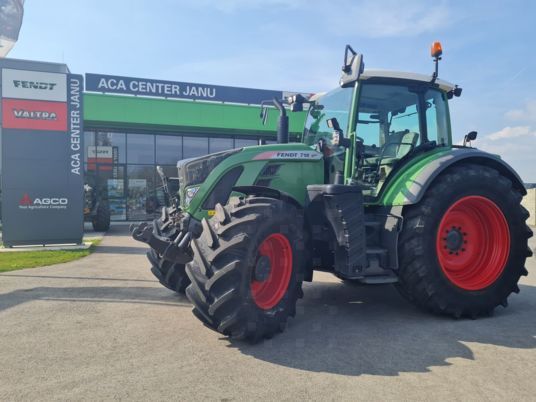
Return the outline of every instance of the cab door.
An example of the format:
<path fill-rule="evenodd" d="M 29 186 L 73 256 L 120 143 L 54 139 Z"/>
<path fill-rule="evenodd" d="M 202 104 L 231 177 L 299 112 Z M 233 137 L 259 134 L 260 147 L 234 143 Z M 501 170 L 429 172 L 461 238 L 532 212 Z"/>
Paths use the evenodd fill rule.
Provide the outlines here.
<path fill-rule="evenodd" d="M 450 137 L 448 124 L 448 111 L 444 94 L 437 90 L 423 86 L 397 82 L 393 83 L 371 83 L 365 82 L 360 84 L 359 99 L 355 129 L 358 139 L 354 177 L 365 190 L 365 194 L 374 197 L 378 195 L 393 170 L 400 164 L 407 160 L 409 155 L 420 145 L 433 141 L 440 145 L 450 144 Z"/>

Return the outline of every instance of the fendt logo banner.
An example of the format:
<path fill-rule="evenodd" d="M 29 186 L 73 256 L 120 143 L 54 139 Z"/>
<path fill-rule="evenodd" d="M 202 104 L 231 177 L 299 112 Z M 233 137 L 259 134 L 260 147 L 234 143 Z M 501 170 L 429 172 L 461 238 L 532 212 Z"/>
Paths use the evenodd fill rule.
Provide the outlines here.
<path fill-rule="evenodd" d="M 67 131 L 67 103 L 11 99 L 2 99 L 2 124 L 4 128 L 29 129 L 36 130 L 59 131 Z"/>
<path fill-rule="evenodd" d="M 33 198 L 27 193 L 25 193 L 19 202 L 19 208 L 22 209 L 32 210 L 37 209 L 66 209 L 69 203 L 68 198 L 64 197 L 39 197 Z"/>
<path fill-rule="evenodd" d="M 67 102 L 67 83 L 65 74 L 29 71 L 24 70 L 2 69 L 2 98 L 24 99 L 64 102 Z"/>

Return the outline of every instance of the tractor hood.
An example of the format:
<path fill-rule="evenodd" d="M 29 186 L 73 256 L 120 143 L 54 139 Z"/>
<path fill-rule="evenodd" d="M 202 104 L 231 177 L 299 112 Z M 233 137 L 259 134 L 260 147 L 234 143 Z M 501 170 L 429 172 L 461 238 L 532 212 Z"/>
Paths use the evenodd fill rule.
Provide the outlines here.
<path fill-rule="evenodd" d="M 242 148 L 239 148 L 216 153 L 197 158 L 191 158 L 182 160 L 177 163 L 179 181 L 182 188 L 203 183 L 214 168 L 227 158 L 232 155 L 242 151 Z"/>

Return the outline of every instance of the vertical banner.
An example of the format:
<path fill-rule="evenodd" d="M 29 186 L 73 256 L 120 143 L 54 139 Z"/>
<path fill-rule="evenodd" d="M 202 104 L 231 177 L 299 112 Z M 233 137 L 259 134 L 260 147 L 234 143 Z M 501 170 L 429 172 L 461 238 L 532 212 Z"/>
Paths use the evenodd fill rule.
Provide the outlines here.
<path fill-rule="evenodd" d="M 83 235 L 83 205 L 84 201 L 83 178 L 83 78 L 78 75 L 11 69 L 2 69 L 2 208 L 3 242 L 5 246 L 81 243 Z"/>
<path fill-rule="evenodd" d="M 84 158 L 83 152 L 84 148 L 83 111 L 83 90 L 84 84 L 83 75 L 67 74 L 68 100 L 68 131 L 70 147 L 70 179 L 68 184 L 70 193 L 73 200 L 73 211 L 77 214 L 72 219 L 67 230 L 73 240 L 77 240 L 82 241 L 83 234 L 84 218 L 83 211 L 85 198 L 83 189 L 84 183 L 84 168 L 83 164 Z"/>

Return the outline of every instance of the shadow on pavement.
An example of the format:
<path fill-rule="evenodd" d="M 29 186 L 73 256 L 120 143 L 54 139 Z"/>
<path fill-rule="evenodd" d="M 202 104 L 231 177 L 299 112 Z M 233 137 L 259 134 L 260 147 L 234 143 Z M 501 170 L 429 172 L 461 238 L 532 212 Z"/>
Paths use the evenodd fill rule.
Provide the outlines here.
<path fill-rule="evenodd" d="M 89 226 L 85 226 L 84 234 L 90 237 L 97 234 L 103 234 L 109 236 L 131 236 L 129 229 L 130 224 L 125 223 L 117 224 L 112 223 L 108 231 L 104 232 L 96 232 L 92 230 Z"/>
<path fill-rule="evenodd" d="M 118 303 L 160 305 L 184 307 L 191 307 L 185 296 L 181 296 L 163 288 L 141 287 L 34 287 L 36 288 L 22 289 L 4 294 L 0 294 L 0 311 L 6 310 L 13 307 L 32 301 L 55 301 L 78 302 L 105 303 Z"/>
<path fill-rule="evenodd" d="M 299 304 L 296 319 L 291 320 L 285 332 L 261 344 L 251 345 L 240 342 L 232 342 L 230 346 L 238 348 L 242 353 L 270 363 L 307 371 L 349 375 L 397 375 L 404 372 L 428 372 L 430 367 L 450 365 L 449 359 L 457 358 L 474 359 L 472 351 L 465 343 L 476 343 L 521 349 L 536 349 L 536 287 L 520 285 L 521 293 L 510 298 L 510 308 L 496 308 L 494 316 L 475 320 L 465 319 L 455 320 L 448 317 L 438 317 L 420 311 L 401 298 L 392 286 L 373 286 L 363 287 L 333 283 L 314 283 L 305 287 L 305 299 Z"/>
<path fill-rule="evenodd" d="M 131 254 L 129 255 L 136 254 L 144 254 L 149 251 L 149 247 L 134 247 L 124 246 L 102 245 L 98 245 L 95 250 L 95 254 Z"/>

